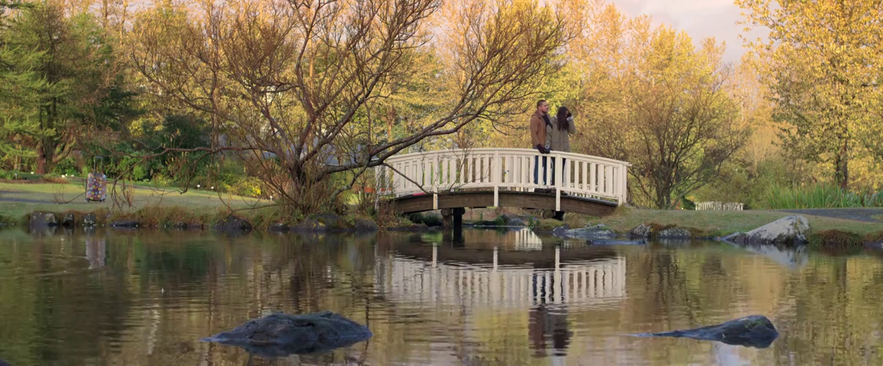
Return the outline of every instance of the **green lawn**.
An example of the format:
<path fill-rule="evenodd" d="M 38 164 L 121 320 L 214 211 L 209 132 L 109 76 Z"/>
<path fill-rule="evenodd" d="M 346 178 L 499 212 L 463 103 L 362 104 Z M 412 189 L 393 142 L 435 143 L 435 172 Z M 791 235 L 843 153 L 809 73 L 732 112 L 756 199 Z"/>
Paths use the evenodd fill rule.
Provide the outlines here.
<path fill-rule="evenodd" d="M 85 188 L 81 181 L 66 184 L 40 183 L 23 184 L 15 183 L 0 183 L 0 216 L 12 218 L 18 218 L 35 211 L 42 211 L 61 212 L 70 210 L 87 212 L 103 208 L 113 208 L 110 183 L 107 188 L 108 194 L 107 199 L 104 203 L 96 202 L 85 203 Z M 270 201 L 225 194 L 219 196 L 217 192 L 206 190 L 189 190 L 184 194 L 180 194 L 180 190 L 173 188 L 150 188 L 146 186 L 137 186 L 133 195 L 133 209 L 137 209 L 152 205 L 167 206 L 180 206 L 195 210 L 207 208 L 213 209 L 229 205 L 234 208 L 247 208 L 257 203 L 266 204 Z M 60 204 L 56 201 L 69 202 Z"/>
<path fill-rule="evenodd" d="M 567 219 L 571 226 L 588 223 L 595 224 L 601 223 L 621 232 L 627 231 L 641 224 L 675 225 L 683 227 L 693 228 L 711 235 L 724 235 L 736 232 L 746 232 L 786 216 L 793 215 L 792 213 L 762 210 L 724 211 L 709 210 L 705 211 L 685 210 L 655 210 L 619 209 L 616 214 L 603 218 L 589 218 L 576 216 L 572 219 Z M 881 224 L 809 215 L 802 215 L 807 218 L 813 231 L 821 231 L 835 229 L 852 232 L 862 235 L 883 229 Z"/>
<path fill-rule="evenodd" d="M 627 232 L 641 224 L 655 224 L 663 226 L 672 225 L 694 229 L 704 235 L 721 236 L 737 232 L 746 232 L 786 216 L 792 215 L 792 213 L 763 210 L 727 211 L 708 210 L 704 211 L 686 210 L 655 210 L 620 208 L 612 215 L 603 218 L 574 214 L 565 215 L 565 223 L 574 228 L 589 225 L 603 224 L 618 232 Z M 870 233 L 880 232 L 883 228 L 882 224 L 809 215 L 802 215 L 809 220 L 811 228 L 814 232 L 836 229 L 864 235 Z M 473 221 L 480 219 L 493 220 L 497 215 L 494 209 L 467 210 L 464 220 Z M 541 220 L 539 230 L 549 230 L 562 224 L 555 220 Z M 507 209 L 502 213 L 512 215 L 522 215 L 530 213 L 519 209 Z"/>

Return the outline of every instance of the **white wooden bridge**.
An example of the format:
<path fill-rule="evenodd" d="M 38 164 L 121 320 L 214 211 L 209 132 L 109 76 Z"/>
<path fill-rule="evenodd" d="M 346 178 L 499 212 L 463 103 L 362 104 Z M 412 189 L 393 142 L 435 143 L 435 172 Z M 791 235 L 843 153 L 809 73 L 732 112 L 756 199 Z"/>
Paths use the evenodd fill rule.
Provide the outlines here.
<path fill-rule="evenodd" d="M 400 212 L 415 212 L 448 208 L 477 207 L 513 207 L 553 209 L 557 211 L 597 214 L 607 214 L 627 201 L 627 180 L 629 163 L 601 157 L 561 152 L 542 154 L 533 149 L 486 148 L 480 149 L 431 151 L 397 155 L 387 159 L 385 165 L 376 167 L 377 190 L 380 195 L 391 196 L 397 203 Z M 546 168 L 541 164 L 546 158 Z M 536 170 L 537 159 L 541 163 Z M 544 190 L 550 193 L 539 193 Z"/>
<path fill-rule="evenodd" d="M 383 289 L 387 299 L 399 303 L 428 303 L 442 305 L 460 305 L 526 308 L 539 304 L 569 304 L 600 305 L 617 303 L 626 297 L 626 264 L 624 257 L 619 257 L 573 262 L 562 264 L 560 258 L 560 248 L 556 248 L 554 269 L 540 269 L 512 266 L 500 266 L 497 262 L 497 249 L 494 250 L 494 260 L 491 266 L 439 262 L 434 247 L 432 261 L 408 258 L 398 255 L 379 256 L 375 266 L 375 284 Z"/>

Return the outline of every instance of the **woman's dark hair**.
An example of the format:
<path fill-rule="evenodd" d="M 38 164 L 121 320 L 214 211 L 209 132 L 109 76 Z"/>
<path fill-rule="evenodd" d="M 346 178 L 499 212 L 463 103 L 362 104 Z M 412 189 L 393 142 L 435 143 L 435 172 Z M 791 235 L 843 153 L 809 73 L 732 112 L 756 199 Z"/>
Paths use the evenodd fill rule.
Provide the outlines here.
<path fill-rule="evenodd" d="M 568 117 L 572 116 L 567 108 L 562 106 L 558 108 L 557 114 L 558 130 L 566 130 L 569 128 L 569 124 Z"/>

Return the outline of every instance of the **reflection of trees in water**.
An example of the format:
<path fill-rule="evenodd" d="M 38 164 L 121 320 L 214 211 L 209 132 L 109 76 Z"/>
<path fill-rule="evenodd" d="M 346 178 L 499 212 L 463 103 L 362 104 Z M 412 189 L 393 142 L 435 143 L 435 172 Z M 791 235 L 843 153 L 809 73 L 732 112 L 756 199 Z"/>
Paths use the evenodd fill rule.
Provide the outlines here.
<path fill-rule="evenodd" d="M 834 258 L 818 255 L 811 256 L 809 262 L 789 284 L 787 295 L 796 300 L 786 303 L 788 307 L 778 315 L 781 338 L 774 343 L 776 355 L 794 360 L 794 364 L 867 365 L 883 365 L 883 320 L 883 309 L 880 305 L 880 295 L 883 291 L 883 264 L 876 258 L 863 256 Z M 818 352 L 805 352 L 810 349 Z"/>
<path fill-rule="evenodd" d="M 109 337 L 121 334 L 128 328 L 125 320 L 129 311 L 130 295 L 123 285 L 123 278 L 100 272 L 105 263 L 104 236 L 58 229 L 55 235 L 46 235 L 46 231 L 31 236 L 31 243 L 21 245 L 23 252 L 10 252 L 4 237 L 0 239 L 0 258 L 15 256 L 14 269 L 22 275 L 0 276 L 0 323 L 3 329 L 0 333 L 0 353 L 15 365 L 49 364 L 54 361 L 75 364 L 84 364 L 83 354 L 100 354 Z"/>
<path fill-rule="evenodd" d="M 240 322 L 268 311 L 298 312 L 293 303 L 304 309 L 334 309 L 364 323 L 371 277 L 363 274 L 371 265 L 373 253 L 371 238 L 309 237 L 286 236 L 273 238 L 254 235 L 239 237 L 218 236 L 208 233 L 161 232 L 100 232 L 86 235 L 77 230 L 74 235 L 31 236 L 25 245 L 27 258 L 14 261 L 17 271 L 35 274 L 21 280 L 15 276 L 0 276 L 0 322 L 4 329 L 16 329 L 15 333 L 0 331 L 0 352 L 18 365 L 46 364 L 32 360 L 58 360 L 68 364 L 86 364 L 86 357 L 119 364 L 143 364 L 145 353 L 155 364 L 195 364 L 198 358 L 206 358 L 216 365 L 243 365 L 246 356 L 229 349 L 205 353 L 210 347 L 196 342 L 198 338 Z M 0 246 L 0 263 L 9 254 L 10 247 Z M 342 354 L 321 356 L 342 361 Z M 232 304 L 247 304 L 248 308 L 231 307 Z"/>
<path fill-rule="evenodd" d="M 0 234 L 0 296 L 0 355 L 17 366 L 50 364 L 34 360 L 53 359 L 60 364 L 88 364 L 97 360 L 109 364 L 214 365 L 219 366 L 244 365 L 248 355 L 233 348 L 197 343 L 198 338 L 233 327 L 273 309 L 294 313 L 330 309 L 363 323 L 367 322 L 375 335 L 367 344 L 321 356 L 302 356 L 281 360 L 255 360 L 254 365 L 280 365 L 346 363 L 364 356 L 363 347 L 371 347 L 371 364 L 405 364 L 420 360 L 446 360 L 458 364 L 540 364 L 537 354 L 552 358 L 566 348 L 569 361 L 584 354 L 612 360 L 611 349 L 630 349 L 627 359 L 660 364 L 687 364 L 703 356 L 750 360 L 755 364 L 776 364 L 777 360 L 791 360 L 792 364 L 882 364 L 883 310 L 879 305 L 883 287 L 883 263 L 878 258 L 807 256 L 805 265 L 795 270 L 774 260 L 722 245 L 671 248 L 657 245 L 625 248 L 612 252 L 629 262 L 624 286 L 629 293 L 615 302 L 598 305 L 580 303 L 563 308 L 552 301 L 529 303 L 516 310 L 504 311 L 497 305 L 436 305 L 424 302 L 394 303 L 375 280 L 375 260 L 385 258 L 402 240 L 385 236 L 362 238 L 325 236 L 259 235 L 228 237 L 207 233 L 157 232 L 94 232 L 90 238 L 77 229 L 72 235 Z M 699 342 L 686 345 L 657 339 L 636 350 L 621 337 L 608 335 L 613 330 L 663 331 L 713 324 L 750 313 L 768 314 L 782 335 L 766 353 L 753 353 Z M 467 242 L 462 252 L 488 257 L 475 266 L 491 266 L 494 252 Z M 545 250 L 518 252 L 536 258 L 547 255 Z M 590 253 L 561 249 L 562 259 L 574 253 Z M 433 254 L 414 251 L 430 262 Z M 102 250 L 104 266 L 98 267 Z"/>

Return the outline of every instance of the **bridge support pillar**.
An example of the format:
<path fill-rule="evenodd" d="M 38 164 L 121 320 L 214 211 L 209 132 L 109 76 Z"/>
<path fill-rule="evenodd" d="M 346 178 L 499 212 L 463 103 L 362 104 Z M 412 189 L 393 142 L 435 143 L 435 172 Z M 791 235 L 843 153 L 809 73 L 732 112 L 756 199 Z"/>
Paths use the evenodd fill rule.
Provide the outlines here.
<path fill-rule="evenodd" d="M 449 209 L 443 209 L 441 210 L 443 221 L 443 234 L 444 240 L 448 241 L 453 233 L 453 242 L 458 243 L 463 242 L 463 227 L 462 223 L 463 215 L 465 212 L 465 208 L 453 208 Z"/>

